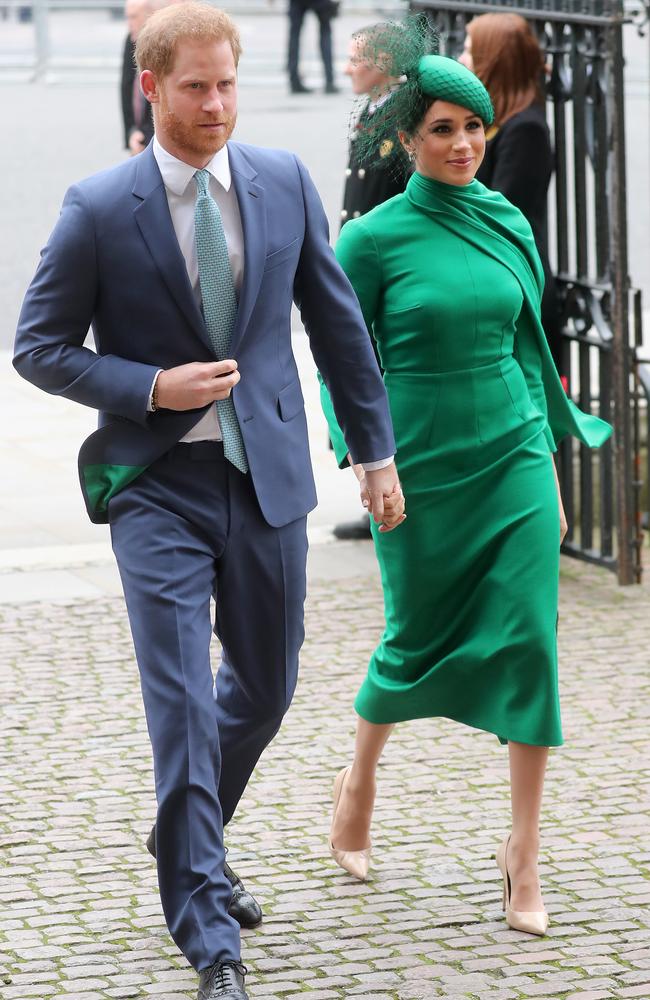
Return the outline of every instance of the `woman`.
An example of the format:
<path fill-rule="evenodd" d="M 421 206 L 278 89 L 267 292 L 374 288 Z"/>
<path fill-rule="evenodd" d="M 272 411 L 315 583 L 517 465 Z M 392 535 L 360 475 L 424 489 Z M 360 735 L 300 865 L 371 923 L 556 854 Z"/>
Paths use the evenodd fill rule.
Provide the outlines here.
<path fill-rule="evenodd" d="M 544 271 L 545 284 L 541 310 L 542 322 L 556 366 L 561 373 L 559 310 L 555 280 L 548 257 L 547 214 L 547 193 L 553 169 L 553 156 L 545 112 L 544 79 L 544 58 L 537 39 L 529 23 L 519 15 L 511 13 L 487 13 L 474 18 L 467 26 L 463 52 L 459 60 L 478 76 L 490 94 L 494 109 L 494 123 L 489 132 L 484 159 L 476 178 L 488 187 L 500 192 L 525 215 L 531 226 Z"/>
<path fill-rule="evenodd" d="M 354 761 L 336 777 L 330 849 L 338 864 L 361 879 L 367 875 L 376 766 L 394 722 L 440 715 L 495 734 L 509 746 L 513 828 L 499 849 L 507 922 L 514 928 L 543 935 L 548 927 L 537 874 L 540 810 L 548 747 L 562 744 L 557 684 L 556 635 L 560 539 L 566 528 L 551 452 L 559 438 L 570 432 L 592 447 L 603 443 L 612 430 L 605 422 L 577 411 L 562 389 L 538 318 L 543 277 L 531 230 L 520 211 L 476 180 L 493 114 L 489 96 L 478 78 L 455 60 L 425 54 L 384 109 L 384 131 L 396 131 L 415 169 L 404 192 L 344 227 L 335 251 L 355 290 L 382 359 L 397 443 L 397 461 L 409 515 L 398 531 L 382 533 L 372 525 L 385 596 L 386 627 L 354 705 L 359 716 Z M 345 461 L 347 449 L 324 388 L 324 405 L 338 460 Z M 384 140 L 379 120 L 372 139 L 375 146 Z"/>

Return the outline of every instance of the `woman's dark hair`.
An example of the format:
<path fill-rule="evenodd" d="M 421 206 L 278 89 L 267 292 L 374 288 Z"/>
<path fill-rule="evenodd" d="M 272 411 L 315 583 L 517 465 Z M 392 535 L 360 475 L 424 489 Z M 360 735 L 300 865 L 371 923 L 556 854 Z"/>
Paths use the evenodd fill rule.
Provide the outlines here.
<path fill-rule="evenodd" d="M 500 125 L 535 101 L 542 103 L 544 99 L 543 88 L 544 58 L 538 41 L 529 23 L 520 15 L 512 13 L 487 13 L 474 18 L 468 24 L 466 29 L 471 41 L 471 54 L 474 71 L 489 92 L 495 110 L 495 124 Z"/>

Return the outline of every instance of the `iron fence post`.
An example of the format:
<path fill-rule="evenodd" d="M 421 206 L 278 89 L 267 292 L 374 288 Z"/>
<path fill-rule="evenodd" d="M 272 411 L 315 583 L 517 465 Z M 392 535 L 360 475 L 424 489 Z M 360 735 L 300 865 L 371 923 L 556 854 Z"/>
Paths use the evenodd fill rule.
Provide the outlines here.
<path fill-rule="evenodd" d="M 632 353 L 629 340 L 628 313 L 629 280 L 627 266 L 627 241 L 625 155 L 623 52 L 622 28 L 623 12 L 621 7 L 619 18 L 613 21 L 609 32 L 611 83 L 608 94 L 611 129 L 611 182 L 610 201 L 612 212 L 610 262 L 612 295 L 611 314 L 613 341 L 612 372 L 614 407 L 615 486 L 617 506 L 618 563 L 617 568 L 619 584 L 626 585 L 636 582 L 634 550 L 636 528 L 634 521 L 632 486 L 632 418 L 630 388 Z"/>

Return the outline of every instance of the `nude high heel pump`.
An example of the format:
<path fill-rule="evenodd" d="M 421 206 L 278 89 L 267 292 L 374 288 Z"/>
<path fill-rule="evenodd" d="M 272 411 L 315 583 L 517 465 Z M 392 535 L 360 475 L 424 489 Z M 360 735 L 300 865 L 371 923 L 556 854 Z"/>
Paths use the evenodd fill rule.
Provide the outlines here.
<path fill-rule="evenodd" d="M 340 867 L 359 880 L 364 881 L 368 875 L 371 852 L 371 845 L 362 850 L 354 851 L 346 851 L 335 848 L 330 832 L 329 843 L 329 851 L 332 857 Z M 334 783 L 333 800 L 332 829 L 333 829 L 336 813 L 344 783 L 351 767 L 345 767 L 337 776 Z"/>
<path fill-rule="evenodd" d="M 549 918 L 545 910 L 539 911 L 517 911 L 512 909 L 510 905 L 511 891 L 511 883 L 507 868 L 507 849 L 510 838 L 509 834 L 497 849 L 496 861 L 503 878 L 503 906 L 508 924 L 512 929 L 544 937 L 548 928 Z"/>

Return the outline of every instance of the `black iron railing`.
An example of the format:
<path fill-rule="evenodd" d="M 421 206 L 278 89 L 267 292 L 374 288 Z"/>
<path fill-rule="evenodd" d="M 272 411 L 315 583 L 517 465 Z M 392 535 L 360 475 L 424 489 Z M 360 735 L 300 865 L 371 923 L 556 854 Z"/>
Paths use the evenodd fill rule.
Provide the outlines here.
<path fill-rule="evenodd" d="M 570 528 L 563 550 L 568 554 L 615 570 L 622 585 L 637 582 L 641 579 L 641 480 L 649 470 L 647 405 L 650 398 L 650 371 L 637 369 L 636 348 L 641 342 L 639 293 L 630 291 L 627 255 L 624 95 L 622 26 L 626 18 L 621 0 L 504 0 L 412 0 L 412 9 L 424 11 L 441 36 L 441 52 L 456 57 L 463 47 L 466 23 L 475 15 L 492 11 L 518 12 L 532 22 L 544 49 L 549 70 L 546 88 L 548 117 L 554 144 L 556 169 L 552 187 L 550 239 L 562 307 L 563 372 L 568 378 L 570 395 L 583 410 L 603 417 L 615 426 L 612 440 L 596 453 L 575 441 L 562 442 L 558 459 L 559 472 Z M 641 452 L 645 446 L 647 468 L 642 469 Z"/>

